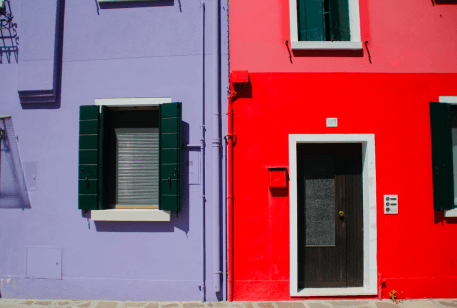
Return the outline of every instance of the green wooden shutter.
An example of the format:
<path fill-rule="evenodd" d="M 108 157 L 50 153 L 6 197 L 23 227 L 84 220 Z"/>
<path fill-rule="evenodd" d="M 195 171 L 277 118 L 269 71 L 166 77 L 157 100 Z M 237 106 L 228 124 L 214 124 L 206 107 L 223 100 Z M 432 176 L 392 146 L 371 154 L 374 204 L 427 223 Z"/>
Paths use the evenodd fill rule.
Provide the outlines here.
<path fill-rule="evenodd" d="M 107 194 L 106 190 L 109 189 L 106 187 L 104 179 L 106 179 L 109 175 L 105 173 L 110 169 L 104 168 L 104 158 L 111 153 L 105 153 L 104 149 L 109 149 L 109 146 L 105 144 L 106 142 L 107 127 L 108 123 L 107 115 L 107 107 L 102 105 L 100 108 L 100 113 L 99 117 L 100 121 L 99 126 L 100 127 L 99 132 L 99 166 L 98 170 L 99 178 L 98 177 L 99 183 L 99 209 L 103 209 L 107 208 L 107 204 L 106 199 Z"/>
<path fill-rule="evenodd" d="M 181 162 L 181 149 L 182 145 L 181 138 L 181 103 L 168 103 L 166 104 L 161 104 L 159 110 L 159 185 L 159 209 L 166 210 L 179 211 L 181 207 L 181 200 L 180 196 L 181 188 L 180 182 Z"/>
<path fill-rule="evenodd" d="M 325 29 L 325 26 L 323 10 L 323 0 L 297 0 L 297 9 L 298 31 L 299 41 L 323 41 L 325 37 L 324 33 Z"/>
<path fill-rule="evenodd" d="M 454 186 L 453 163 L 452 134 L 452 130 L 451 111 L 450 104 L 442 103 L 430 103 L 430 114 L 431 134 L 432 156 L 433 180 L 433 188 L 434 210 L 448 210 L 454 208 Z"/>
<path fill-rule="evenodd" d="M 98 190 L 98 178 L 99 141 L 99 107 L 94 105 L 90 106 L 80 106 L 79 137 L 79 176 L 78 199 L 78 209 L 89 210 L 98 209 L 98 199 L 99 195 Z"/>
<path fill-rule="evenodd" d="M 349 11 L 348 0 L 329 0 L 330 28 L 330 41 L 350 41 Z"/>

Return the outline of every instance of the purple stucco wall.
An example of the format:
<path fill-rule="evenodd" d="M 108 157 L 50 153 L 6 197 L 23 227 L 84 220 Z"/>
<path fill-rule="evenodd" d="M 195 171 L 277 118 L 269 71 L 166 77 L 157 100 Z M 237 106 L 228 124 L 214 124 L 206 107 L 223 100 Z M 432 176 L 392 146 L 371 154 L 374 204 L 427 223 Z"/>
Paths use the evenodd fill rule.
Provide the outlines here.
<path fill-rule="evenodd" d="M 56 103 L 21 103 L 18 94 L 20 81 L 21 48 L 19 44 L 19 61 L 6 61 L 5 54 L 0 65 L 0 115 L 11 115 L 14 126 L 21 162 L 37 162 L 36 191 L 29 191 L 30 208 L 0 208 L 0 290 L 2 298 L 45 298 L 143 300 L 200 300 L 202 204 L 199 185 L 189 185 L 183 180 L 182 193 L 183 210 L 169 222 L 94 222 L 84 217 L 78 207 L 78 149 L 79 105 L 94 105 L 94 100 L 104 98 L 171 97 L 172 101 L 183 103 L 183 115 L 184 143 L 199 144 L 200 133 L 202 90 L 200 1 L 166 0 L 139 3 L 131 2 L 100 6 L 93 0 L 66 0 L 64 7 L 65 16 L 64 20 L 61 92 Z M 211 155 L 206 155 L 206 300 L 225 300 L 225 292 L 213 293 L 212 238 L 213 234 L 211 185 L 219 185 L 219 181 L 212 178 Z M 208 154 L 211 146 L 211 129 L 213 79 L 212 54 L 212 7 L 217 1 L 206 1 L 206 80 L 206 146 Z M 221 91 L 222 137 L 226 132 L 226 89 L 228 73 L 226 0 L 221 3 Z M 61 279 L 27 278 L 27 247 L 42 247 L 42 257 L 36 257 L 30 266 L 49 268 L 49 272 L 55 271 L 49 260 L 59 257 L 48 247 L 61 249 Z M 32 0 L 10 0 L 11 7 L 17 27 L 19 42 L 29 49 L 47 50 L 41 35 L 30 35 L 29 29 L 21 37 L 21 25 L 31 10 L 23 10 Z M 55 31 L 55 23 L 41 23 L 38 18 L 35 31 Z M 60 73 L 58 65 L 54 69 L 54 77 Z M 184 161 L 189 155 L 186 149 L 183 153 Z"/>

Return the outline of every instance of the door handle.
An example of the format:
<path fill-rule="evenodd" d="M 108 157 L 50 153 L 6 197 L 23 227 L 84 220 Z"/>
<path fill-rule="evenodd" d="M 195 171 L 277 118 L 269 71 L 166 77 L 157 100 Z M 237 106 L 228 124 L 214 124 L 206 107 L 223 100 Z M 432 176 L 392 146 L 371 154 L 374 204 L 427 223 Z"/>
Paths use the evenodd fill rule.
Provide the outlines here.
<path fill-rule="evenodd" d="M 172 183 L 171 176 L 169 176 L 168 178 L 168 182 L 170 189 L 172 187 Z"/>
<path fill-rule="evenodd" d="M 90 183 L 88 178 L 86 175 L 85 181 L 87 189 L 89 189 L 90 185 Z"/>

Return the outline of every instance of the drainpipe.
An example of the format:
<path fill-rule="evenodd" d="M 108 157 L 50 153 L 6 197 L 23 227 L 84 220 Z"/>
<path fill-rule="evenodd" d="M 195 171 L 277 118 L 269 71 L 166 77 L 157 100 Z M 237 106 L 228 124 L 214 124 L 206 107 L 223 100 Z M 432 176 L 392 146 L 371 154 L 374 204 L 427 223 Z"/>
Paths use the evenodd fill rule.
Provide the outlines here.
<path fill-rule="evenodd" d="M 224 184 L 224 180 L 226 180 L 227 174 L 227 137 L 225 135 L 223 145 L 223 173 L 222 175 L 224 191 L 223 190 L 224 201 L 224 205 L 222 213 L 223 215 L 222 221 L 223 223 L 222 229 L 223 241 L 223 280 L 223 297 L 226 301 L 228 295 L 226 294 L 227 288 L 226 284 L 227 278 L 227 188 L 226 181 Z"/>
<path fill-rule="evenodd" d="M 228 100 L 228 108 L 227 112 L 228 118 L 228 130 L 227 137 L 228 141 L 227 150 L 227 202 L 227 230 L 228 238 L 227 240 L 228 250 L 228 300 L 230 303 L 233 299 L 233 232 L 233 224 L 232 220 L 233 212 L 233 148 L 233 117 L 232 98 L 236 95 L 233 89 L 233 85 L 230 79 L 230 94 Z"/>
<path fill-rule="evenodd" d="M 220 278 L 221 272 L 220 261 L 221 263 L 220 244 L 220 209 L 221 205 L 220 198 L 220 155 L 221 139 L 219 133 L 220 127 L 219 123 L 220 121 L 219 102 L 220 104 L 219 93 L 220 76 L 219 65 L 219 4 L 220 0 L 213 0 L 213 37 L 212 41 L 213 45 L 213 102 L 212 145 L 212 175 L 213 212 L 213 270 L 214 292 L 220 292 L 221 288 Z"/>
<path fill-rule="evenodd" d="M 234 264 L 233 259 L 233 213 L 234 205 L 233 182 L 233 149 L 234 141 L 236 141 L 236 135 L 233 134 L 233 108 L 232 99 L 238 94 L 234 90 L 233 83 L 244 84 L 244 86 L 239 93 L 243 93 L 246 89 L 249 82 L 248 71 L 233 71 L 230 75 L 230 79 L 229 83 L 230 87 L 230 94 L 228 98 L 228 108 L 227 112 L 228 118 L 228 130 L 227 137 L 228 141 L 227 150 L 227 200 L 228 204 L 227 209 L 227 226 L 228 240 L 227 239 L 228 250 L 228 301 L 233 301 L 233 268 Z"/>
<path fill-rule="evenodd" d="M 202 110 L 201 135 L 200 143 L 201 149 L 201 153 L 200 157 L 201 161 L 201 187 L 202 209 L 202 240 L 201 262 L 202 266 L 202 280 L 200 285 L 201 291 L 201 302 L 205 302 L 205 235 L 205 170 L 205 3 L 203 0 L 201 3 L 201 22 L 202 30 L 201 34 L 202 52 Z"/>

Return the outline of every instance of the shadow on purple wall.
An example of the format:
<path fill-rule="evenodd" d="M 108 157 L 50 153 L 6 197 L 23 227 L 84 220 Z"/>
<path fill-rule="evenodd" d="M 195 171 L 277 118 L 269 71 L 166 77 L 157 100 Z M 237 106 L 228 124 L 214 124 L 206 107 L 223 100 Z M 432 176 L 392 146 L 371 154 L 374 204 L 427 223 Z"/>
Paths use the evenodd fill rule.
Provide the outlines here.
<path fill-rule="evenodd" d="M 172 222 L 130 222 L 108 221 L 95 221 L 95 226 L 97 231 L 102 232 L 174 232 L 174 227 Z"/>
<path fill-rule="evenodd" d="M 104 9 L 134 8 L 143 7 L 148 7 L 169 6 L 174 6 L 174 0 L 160 0 L 148 2 L 144 1 L 134 2 L 118 2 L 104 3 L 100 3 L 96 0 L 95 1 L 97 5 L 97 8 Z"/>
<path fill-rule="evenodd" d="M 31 207 L 20 158 L 15 134 L 11 117 L 7 117 L 0 120 L 0 128 L 5 130 L 4 134 L 0 141 L 0 208 L 19 208 L 23 209 Z"/>
<path fill-rule="evenodd" d="M 183 231 L 187 234 L 189 231 L 189 213 L 188 198 L 183 193 L 182 208 L 179 213 L 178 218 L 175 212 L 172 213 L 172 217 L 170 222 L 130 222 L 108 221 L 95 221 L 96 231 L 101 232 L 174 232 L 175 228 L 179 229 Z M 85 217 L 87 218 L 87 214 Z"/>
<path fill-rule="evenodd" d="M 53 81 L 53 91 L 21 91 L 19 96 L 27 96 L 34 97 L 33 102 L 21 103 L 22 109 L 59 109 L 61 106 L 61 95 L 62 73 L 63 47 L 64 24 L 65 8 L 65 0 L 57 1 L 56 22 L 54 52 Z M 40 97 L 47 97 L 52 93 L 54 96 L 54 102 L 51 103 L 47 102 L 40 102 Z"/>
<path fill-rule="evenodd" d="M 18 63 L 19 43 L 19 37 L 16 30 L 17 28 L 17 24 L 13 22 L 14 17 L 12 13 L 10 4 L 8 0 L 4 1 L 4 9 L 0 10 L 0 64 L 5 64 L 3 63 L 11 64 L 13 59 L 14 63 Z"/>

